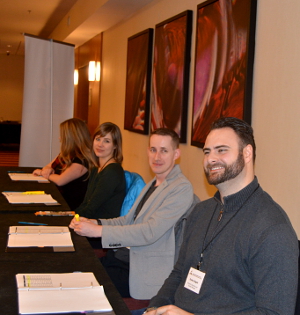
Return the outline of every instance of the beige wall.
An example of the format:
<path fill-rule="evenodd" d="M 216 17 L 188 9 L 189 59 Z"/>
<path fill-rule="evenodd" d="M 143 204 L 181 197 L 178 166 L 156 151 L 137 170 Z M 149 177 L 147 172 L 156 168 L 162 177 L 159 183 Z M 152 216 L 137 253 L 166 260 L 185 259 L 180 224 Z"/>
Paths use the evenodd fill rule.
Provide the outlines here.
<path fill-rule="evenodd" d="M 300 182 L 296 166 L 300 160 L 299 135 L 298 129 L 300 113 L 300 88 L 298 87 L 300 74 L 300 42 L 298 38 L 300 6 L 300 0 L 258 0 L 255 62 L 254 67 L 254 78 L 252 120 L 257 144 L 257 152 L 256 173 L 262 186 L 287 212 L 300 238 L 300 212 L 298 208 L 300 204 Z M 100 122 L 113 121 L 123 128 L 124 112 L 127 38 L 149 27 L 155 28 L 156 24 L 181 12 L 189 9 L 194 11 L 194 25 L 192 37 L 192 53 L 190 83 L 190 95 L 188 121 L 188 139 L 187 144 L 181 145 L 182 155 L 180 162 L 182 170 L 192 183 L 196 194 L 203 200 L 211 197 L 215 190 L 206 184 L 202 169 L 202 163 L 203 155 L 201 149 L 194 147 L 190 145 L 192 97 L 193 89 L 192 85 L 193 79 L 196 12 L 197 5 L 201 0 L 156 0 L 128 20 L 103 33 L 103 62 L 102 69 Z M 23 91 L 23 60 L 17 59 L 10 63 L 8 58 L 23 58 L 15 56 L 0 56 L 0 116 L 7 120 L 21 120 L 22 95 Z M 141 174 L 148 182 L 152 176 L 149 169 L 146 154 L 148 137 L 146 136 L 122 130 L 124 139 L 124 168 Z"/>
<path fill-rule="evenodd" d="M 300 4 L 300 0 L 288 0 L 283 3 L 281 0 L 258 0 L 255 62 L 254 69 L 254 81 L 252 119 L 257 145 L 257 152 L 256 173 L 261 185 L 287 212 L 300 238 L 300 180 L 296 166 L 300 160 L 299 134 L 300 94 L 299 82 L 300 74 L 300 41 L 298 41 Z M 113 121 L 123 128 L 124 112 L 127 38 L 149 27 L 155 28 L 156 24 L 181 12 L 189 9 L 194 11 L 192 43 L 192 53 L 190 83 L 191 81 L 188 121 L 188 143 L 181 145 L 182 155 L 180 162 L 182 170 L 192 183 L 196 194 L 203 200 L 211 197 L 215 190 L 207 185 L 202 170 L 202 163 L 203 155 L 201 149 L 194 147 L 190 145 L 193 71 L 194 65 L 195 27 L 196 6 L 202 1 L 196 0 L 163 0 L 155 1 L 125 22 L 105 32 L 103 38 L 103 55 L 101 97 L 100 122 Z M 146 151 L 148 138 L 142 135 L 123 130 L 124 144 L 124 168 L 140 173 L 147 182 L 152 176 L 147 163 Z"/>
<path fill-rule="evenodd" d="M 12 56 L 0 55 L 0 119 L 15 121 L 21 121 L 22 115 L 23 91 L 24 69 L 24 56 Z"/>

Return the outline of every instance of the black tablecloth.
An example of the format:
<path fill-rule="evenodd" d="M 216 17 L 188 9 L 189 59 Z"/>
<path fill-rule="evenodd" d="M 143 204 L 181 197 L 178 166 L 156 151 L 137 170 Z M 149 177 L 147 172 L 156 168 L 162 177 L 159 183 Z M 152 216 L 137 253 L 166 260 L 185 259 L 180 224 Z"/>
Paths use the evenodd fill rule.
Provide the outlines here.
<path fill-rule="evenodd" d="M 56 185 L 52 182 L 48 183 L 44 183 L 25 181 L 12 181 L 9 176 L 7 172 L 20 172 L 31 173 L 36 168 L 28 167 L 0 167 L 0 212 L 25 212 L 48 211 L 71 211 L 68 205 L 60 193 Z M 4 191 L 45 191 L 46 194 L 50 194 L 61 205 L 50 205 L 48 206 L 44 204 L 10 204 L 2 193 Z"/>
<path fill-rule="evenodd" d="M 65 253 L 29 253 L 10 253 L 4 252 L 7 244 L 8 232 L 9 226 L 19 225 L 18 221 L 46 223 L 50 225 L 68 225 L 71 219 L 70 217 L 37 217 L 33 214 L 28 213 L 10 214 L 0 213 L 0 285 L 0 296 L 1 314 L 10 315 L 18 315 L 17 290 L 15 276 L 18 273 L 67 273 L 76 271 L 87 272 L 93 272 L 99 283 L 104 286 L 105 293 L 116 315 L 130 315 L 130 312 L 98 259 L 95 255 L 93 250 L 85 237 L 82 237 L 71 231 L 71 234 L 75 249 L 75 252 Z"/>

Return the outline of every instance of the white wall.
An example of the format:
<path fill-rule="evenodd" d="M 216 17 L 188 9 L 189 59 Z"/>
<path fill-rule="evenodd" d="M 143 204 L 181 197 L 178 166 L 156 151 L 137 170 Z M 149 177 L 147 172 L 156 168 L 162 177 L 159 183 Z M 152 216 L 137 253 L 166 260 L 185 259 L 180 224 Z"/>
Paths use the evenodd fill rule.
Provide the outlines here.
<path fill-rule="evenodd" d="M 16 56 L 12 55 L 8 56 L 4 55 L 0 55 L 0 118 L 4 120 L 21 121 L 22 115 L 23 90 L 24 72 L 24 56 Z"/>
<path fill-rule="evenodd" d="M 300 25 L 299 15 L 300 11 L 300 0 L 287 0 L 283 2 L 279 0 L 259 0 L 258 10 L 257 33 L 256 39 L 257 43 L 256 49 L 253 104 L 253 122 L 258 150 L 257 155 L 256 172 L 262 186 L 287 212 L 300 239 L 300 178 L 296 166 L 300 160 L 300 149 L 298 145 L 300 140 L 299 129 L 300 105 L 299 107 L 300 93 L 299 85 L 300 77 L 300 63 L 299 59 L 300 51 L 299 31 Z"/>
<path fill-rule="evenodd" d="M 299 132 L 298 123 L 300 115 L 300 88 L 298 87 L 300 79 L 300 43 L 298 36 L 300 25 L 300 0 L 258 0 L 256 40 L 252 119 L 257 145 L 257 152 L 256 173 L 261 185 L 287 212 L 300 238 L 300 179 L 298 175 L 296 165 L 300 162 Z M 156 0 L 128 20 L 105 32 L 103 38 L 103 54 L 100 122 L 113 121 L 123 129 L 124 123 L 125 86 L 127 38 L 149 27 L 155 28 L 156 24 L 188 9 L 193 10 L 192 58 L 191 63 L 189 110 L 188 117 L 188 143 L 181 145 L 182 155 L 180 162 L 182 170 L 192 183 L 196 194 L 203 200 L 211 197 L 215 189 L 207 185 L 202 170 L 202 150 L 190 145 L 192 101 L 196 12 L 197 5 L 202 0 Z M 146 154 L 148 138 L 149 137 L 123 130 L 124 141 L 124 168 L 141 174 L 148 182 L 152 176 L 149 169 Z"/>

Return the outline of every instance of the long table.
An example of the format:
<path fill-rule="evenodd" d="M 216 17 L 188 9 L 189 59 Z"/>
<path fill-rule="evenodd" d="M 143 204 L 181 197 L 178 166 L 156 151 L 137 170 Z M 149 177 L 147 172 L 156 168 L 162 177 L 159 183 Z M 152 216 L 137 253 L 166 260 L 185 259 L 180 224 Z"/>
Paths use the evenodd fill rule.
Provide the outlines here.
<path fill-rule="evenodd" d="M 31 173 L 36 168 L 30 167 L 0 167 L 0 212 L 25 212 L 48 211 L 69 211 L 70 209 L 67 203 L 62 196 L 59 191 L 57 187 L 53 182 L 45 183 L 41 183 L 33 181 L 12 181 L 9 176 L 7 172 L 18 172 Z M 2 193 L 4 191 L 45 191 L 45 193 L 50 194 L 60 205 L 50 205 L 48 206 L 44 204 L 10 204 Z"/>
<path fill-rule="evenodd" d="M 9 226 L 18 225 L 18 221 L 45 223 L 49 225 L 60 225 L 67 226 L 72 218 L 68 217 L 42 217 L 36 216 L 32 213 L 0 213 L 0 284 L 0 296 L 1 314 L 10 315 L 18 315 L 18 309 L 17 291 L 15 277 L 16 273 L 68 273 L 77 271 L 86 272 L 93 272 L 99 283 L 104 286 L 105 293 L 114 311 L 112 314 L 119 315 L 129 315 L 131 314 L 123 300 L 113 284 L 99 260 L 95 255 L 93 250 L 85 237 L 82 237 L 71 231 L 71 235 L 75 249 L 75 252 L 64 253 L 46 252 L 11 253 L 5 252 L 7 242 Z"/>

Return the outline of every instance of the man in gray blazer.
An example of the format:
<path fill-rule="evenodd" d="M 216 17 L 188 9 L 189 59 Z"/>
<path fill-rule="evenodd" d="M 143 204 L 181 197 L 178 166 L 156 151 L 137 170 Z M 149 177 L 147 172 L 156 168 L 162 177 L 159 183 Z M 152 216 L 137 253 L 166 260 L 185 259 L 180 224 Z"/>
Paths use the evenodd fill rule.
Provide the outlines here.
<path fill-rule="evenodd" d="M 155 176 L 144 188 L 131 209 L 126 216 L 110 219 L 91 220 L 81 217 L 80 221 L 72 220 L 70 226 L 79 235 L 91 237 L 102 237 L 102 247 L 114 249 L 130 247 L 129 282 L 129 289 L 127 294 L 120 286 L 121 280 L 119 276 L 114 276 L 112 271 L 108 272 L 123 297 L 130 296 L 136 299 L 149 299 L 156 294 L 171 271 L 175 262 L 175 236 L 174 227 L 179 220 L 189 209 L 193 203 L 194 197 L 192 185 L 182 173 L 179 166 L 174 163 L 180 157 L 179 140 L 178 135 L 172 130 L 161 128 L 156 130 L 151 134 L 148 152 L 149 164 Z M 104 264 L 109 271 L 108 264 Z M 114 274 L 117 275 L 117 269 Z"/>

